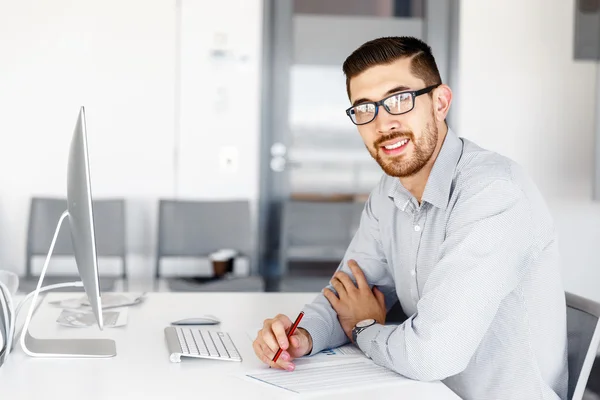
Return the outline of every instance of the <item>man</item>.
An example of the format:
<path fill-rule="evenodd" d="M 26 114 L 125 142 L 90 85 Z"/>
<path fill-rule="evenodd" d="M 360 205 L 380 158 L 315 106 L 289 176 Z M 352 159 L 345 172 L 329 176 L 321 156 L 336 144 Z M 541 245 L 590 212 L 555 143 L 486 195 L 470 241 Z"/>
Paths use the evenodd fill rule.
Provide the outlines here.
<path fill-rule="evenodd" d="M 441 81 L 430 47 L 414 37 L 388 37 L 367 42 L 350 55 L 343 65 L 351 107 L 346 111 L 362 137 L 368 150 L 385 173 L 366 203 L 357 232 L 328 288 L 306 307 L 303 322 L 288 343 L 286 332 L 292 322 L 283 314 L 265 321 L 253 345 L 258 358 L 274 367 L 294 371 L 293 359 L 352 341 L 374 362 L 409 378 L 424 381 L 440 380 L 464 399 L 563 399 L 567 398 L 566 307 L 560 275 L 558 248 L 552 218 L 536 186 L 514 162 L 458 137 L 445 123 L 452 99 L 451 89 Z M 398 299 L 408 319 L 399 326 L 384 325 L 387 311 Z M 280 346 L 284 350 L 275 365 L 270 361 Z M 482 102 L 489 95 L 482 87 Z"/>

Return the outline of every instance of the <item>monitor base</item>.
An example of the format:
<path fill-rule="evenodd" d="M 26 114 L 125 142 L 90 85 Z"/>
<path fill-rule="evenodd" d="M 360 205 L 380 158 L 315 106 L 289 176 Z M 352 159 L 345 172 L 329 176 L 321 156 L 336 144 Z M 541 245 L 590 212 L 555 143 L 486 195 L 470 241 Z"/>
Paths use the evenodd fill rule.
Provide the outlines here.
<path fill-rule="evenodd" d="M 32 336 L 27 332 L 25 332 L 24 349 L 27 354 L 33 357 L 58 358 L 107 358 L 116 356 L 116 345 L 114 340 L 106 339 L 39 339 Z"/>
<path fill-rule="evenodd" d="M 69 214 L 66 210 L 61 216 L 57 225 L 51 245 L 39 278 L 38 283 L 31 302 L 25 323 L 23 327 L 20 339 L 20 343 L 23 350 L 26 354 L 32 357 L 57 358 L 106 358 L 116 356 L 116 345 L 114 340 L 106 339 L 39 339 L 32 336 L 29 332 L 29 327 L 37 301 L 53 250 L 63 221 Z"/>

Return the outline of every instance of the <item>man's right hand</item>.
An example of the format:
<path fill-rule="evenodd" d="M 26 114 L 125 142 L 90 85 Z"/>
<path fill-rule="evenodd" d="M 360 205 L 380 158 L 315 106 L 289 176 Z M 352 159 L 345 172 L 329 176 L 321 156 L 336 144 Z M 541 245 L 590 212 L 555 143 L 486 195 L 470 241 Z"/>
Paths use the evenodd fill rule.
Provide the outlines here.
<path fill-rule="evenodd" d="M 299 327 L 288 341 L 286 332 L 292 327 L 293 323 L 287 316 L 280 314 L 274 318 L 265 320 L 262 329 L 258 331 L 257 337 L 253 343 L 253 348 L 258 358 L 266 364 L 274 368 L 284 369 L 290 371 L 294 370 L 295 366 L 292 362 L 293 359 L 307 355 L 312 349 L 312 339 L 309 332 Z M 271 362 L 273 358 L 281 346 L 282 351 L 276 363 Z"/>

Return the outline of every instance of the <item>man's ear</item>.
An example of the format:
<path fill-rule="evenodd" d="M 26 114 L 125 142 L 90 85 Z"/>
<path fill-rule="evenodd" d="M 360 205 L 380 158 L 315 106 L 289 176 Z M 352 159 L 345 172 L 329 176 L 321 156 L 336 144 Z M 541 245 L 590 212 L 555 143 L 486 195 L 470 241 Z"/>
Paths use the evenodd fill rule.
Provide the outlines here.
<path fill-rule="evenodd" d="M 435 116 L 438 121 L 444 121 L 446 118 L 450 108 L 452 100 L 452 91 L 448 85 L 442 84 L 434 90 L 433 96 L 434 106 L 434 112 Z"/>

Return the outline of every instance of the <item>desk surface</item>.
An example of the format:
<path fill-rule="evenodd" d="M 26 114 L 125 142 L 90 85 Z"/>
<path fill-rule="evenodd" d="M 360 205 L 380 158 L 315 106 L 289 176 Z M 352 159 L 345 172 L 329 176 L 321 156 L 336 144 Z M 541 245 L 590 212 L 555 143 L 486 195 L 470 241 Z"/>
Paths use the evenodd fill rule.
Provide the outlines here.
<path fill-rule="evenodd" d="M 244 371 L 263 367 L 254 354 L 246 332 L 261 325 L 264 319 L 280 313 L 295 315 L 302 306 L 314 298 L 315 294 L 297 293 L 150 293 L 143 304 L 129 308 L 128 326 L 100 331 L 96 328 L 70 328 L 59 326 L 55 321 L 61 310 L 47 304 L 48 300 L 73 297 L 76 293 L 49 294 L 32 320 L 31 333 L 38 338 L 110 338 L 116 341 L 118 356 L 107 359 L 40 359 L 27 357 L 18 345 L 0 371 L 0 398 L 25 400 L 51 397 L 63 400 L 130 399 L 167 399 L 188 396 L 192 398 L 212 398 L 275 399 L 298 398 L 298 395 L 279 389 L 241 379 Z M 214 314 L 223 321 L 219 326 L 207 328 L 229 332 L 243 359 L 242 363 L 233 362 L 184 358 L 181 363 L 170 363 L 164 337 L 164 328 L 172 321 L 201 314 Z M 411 382 L 397 387 L 339 392 L 339 398 L 364 400 L 366 396 L 378 398 L 458 399 L 456 395 L 441 383 Z"/>

